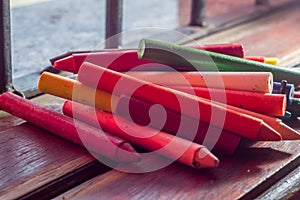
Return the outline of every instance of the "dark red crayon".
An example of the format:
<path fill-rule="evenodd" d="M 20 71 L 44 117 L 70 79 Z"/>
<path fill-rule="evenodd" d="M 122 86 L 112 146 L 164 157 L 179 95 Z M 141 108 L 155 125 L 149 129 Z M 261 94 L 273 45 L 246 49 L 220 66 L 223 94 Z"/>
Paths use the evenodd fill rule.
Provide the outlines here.
<path fill-rule="evenodd" d="M 195 142 L 204 145 L 211 150 L 218 154 L 231 155 L 233 154 L 238 146 L 241 137 L 232 133 L 225 131 L 213 126 L 209 126 L 209 124 L 202 122 L 196 120 L 165 108 L 166 114 L 166 119 L 160 119 L 161 117 L 160 113 L 152 113 L 152 120 L 149 115 L 151 107 L 155 104 L 149 103 L 127 95 L 122 95 L 119 100 L 117 105 L 116 112 L 125 118 L 130 119 L 136 123 L 139 123 L 143 125 L 149 125 L 153 127 L 178 136 Z M 165 121 L 162 126 L 161 121 Z"/>

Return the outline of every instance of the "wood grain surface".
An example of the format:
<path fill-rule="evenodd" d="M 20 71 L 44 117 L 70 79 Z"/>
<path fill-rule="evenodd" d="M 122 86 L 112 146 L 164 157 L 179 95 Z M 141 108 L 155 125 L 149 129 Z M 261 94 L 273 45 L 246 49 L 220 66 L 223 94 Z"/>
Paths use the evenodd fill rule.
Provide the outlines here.
<path fill-rule="evenodd" d="M 300 17 L 299 13 L 300 5 L 300 1 L 294 1 L 291 3 L 282 7 L 282 9 L 255 20 L 249 22 L 209 36 L 193 41 L 202 44 L 227 43 L 238 43 L 243 44 L 246 56 L 259 56 L 276 57 L 280 58 L 279 66 L 290 66 L 298 62 L 299 62 L 300 52 Z"/>
<path fill-rule="evenodd" d="M 39 187 L 81 167 L 94 160 L 85 150 L 65 141 L 27 123 L 18 126 L 0 133 L 0 180 L 0 196 L 4 199 L 10 199 L 19 197 Z"/>
<path fill-rule="evenodd" d="M 277 197 L 281 195 L 271 196 L 267 189 L 274 185 L 277 189 L 281 187 L 278 181 L 291 172 L 298 174 L 297 168 L 300 163 L 300 148 L 299 141 L 265 142 L 250 143 L 244 140 L 234 156 L 228 157 L 220 157 L 221 164 L 218 168 L 197 170 L 175 163 L 157 171 L 143 174 L 126 173 L 115 170 L 111 170 L 94 160 L 84 149 L 77 146 L 27 123 L 20 125 L 23 121 L 3 113 L 0 122 L 0 199 L 27 198 L 31 199 L 56 197 L 57 199 L 167 199 L 252 199 L 267 191 L 261 197 Z M 280 58 L 282 65 L 289 66 L 299 61 L 300 49 L 300 17 L 299 12 L 300 2 L 295 0 L 292 4 L 251 22 L 197 40 L 199 44 L 226 43 L 232 42 L 245 44 L 246 55 L 274 56 Z M 59 109 L 62 100 L 43 95 L 41 102 L 54 109 Z M 300 186 L 296 184 L 298 175 L 292 174 L 293 179 L 285 179 L 294 181 L 294 185 L 286 186 L 286 196 L 295 190 L 295 198 Z M 289 122 L 295 129 L 300 130 L 300 120 Z M 33 101 L 39 101 L 38 97 Z M 276 190 L 281 194 L 281 190 Z"/>
<path fill-rule="evenodd" d="M 290 200 L 295 199 L 300 199 L 300 167 L 298 167 L 284 178 L 282 179 L 277 183 L 271 187 L 257 198 L 257 200 L 274 199 L 288 199 Z"/>
<path fill-rule="evenodd" d="M 128 174 L 117 171 L 111 171 L 103 175 L 97 177 L 56 198 L 59 199 L 85 199 L 94 198 L 115 199 L 236 199 L 241 198 L 248 199 L 252 199 L 276 182 L 296 166 L 300 164 L 300 156 L 299 158 L 300 149 L 299 142 L 280 142 L 266 143 L 257 143 L 246 148 L 240 148 L 233 157 L 220 157 L 221 164 L 218 168 L 209 170 L 194 170 L 179 164 L 175 163 L 158 171 L 144 174 Z"/>

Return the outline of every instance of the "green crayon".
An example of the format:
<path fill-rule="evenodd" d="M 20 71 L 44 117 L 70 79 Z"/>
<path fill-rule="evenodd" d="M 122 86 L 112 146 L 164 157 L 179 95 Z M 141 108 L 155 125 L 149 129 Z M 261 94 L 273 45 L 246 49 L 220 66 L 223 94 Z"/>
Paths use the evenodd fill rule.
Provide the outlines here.
<path fill-rule="evenodd" d="M 294 70 L 287 68 L 277 66 L 275 67 L 269 64 L 258 62 L 236 57 L 202 50 L 194 49 L 187 47 L 177 45 L 148 39 L 143 39 L 139 42 L 138 53 L 138 58 L 141 59 L 153 61 L 169 65 L 185 66 L 191 70 L 204 71 L 261 71 L 272 72 L 275 81 L 288 80 L 288 82 L 297 86 L 300 85 L 300 71 Z"/>

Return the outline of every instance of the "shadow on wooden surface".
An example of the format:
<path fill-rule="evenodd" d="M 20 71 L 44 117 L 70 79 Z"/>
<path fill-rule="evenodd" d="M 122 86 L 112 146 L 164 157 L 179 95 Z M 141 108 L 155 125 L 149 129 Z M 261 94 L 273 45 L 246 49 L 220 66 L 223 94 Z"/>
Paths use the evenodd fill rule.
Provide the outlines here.
<path fill-rule="evenodd" d="M 220 157 L 221 163 L 219 167 L 215 169 L 209 169 L 195 170 L 176 163 L 174 163 L 158 171 L 142 174 L 130 174 L 117 171 L 111 171 L 105 174 L 99 176 L 59 196 L 58 199 L 68 198 L 77 199 L 96 197 L 117 199 L 115 198 L 146 199 L 174 199 L 178 198 L 201 199 L 234 199 L 241 198 L 250 199 L 256 196 L 269 187 L 297 166 L 300 162 L 299 156 L 300 152 L 300 148 L 297 142 L 276 142 L 272 143 L 264 142 L 254 143 L 252 147 L 238 150 L 234 156 L 230 157 Z"/>

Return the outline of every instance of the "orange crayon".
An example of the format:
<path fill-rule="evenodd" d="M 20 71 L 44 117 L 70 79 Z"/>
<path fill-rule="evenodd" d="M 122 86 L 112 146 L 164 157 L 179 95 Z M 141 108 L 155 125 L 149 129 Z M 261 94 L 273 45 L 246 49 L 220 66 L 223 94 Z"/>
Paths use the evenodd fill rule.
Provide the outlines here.
<path fill-rule="evenodd" d="M 78 81 L 65 77 L 47 72 L 43 72 L 40 77 L 38 83 L 38 91 L 53 95 L 70 100 L 76 101 L 85 104 L 97 107 L 110 112 L 115 109 L 115 106 L 117 102 L 117 97 L 106 92 L 92 88 L 78 82 Z"/>

